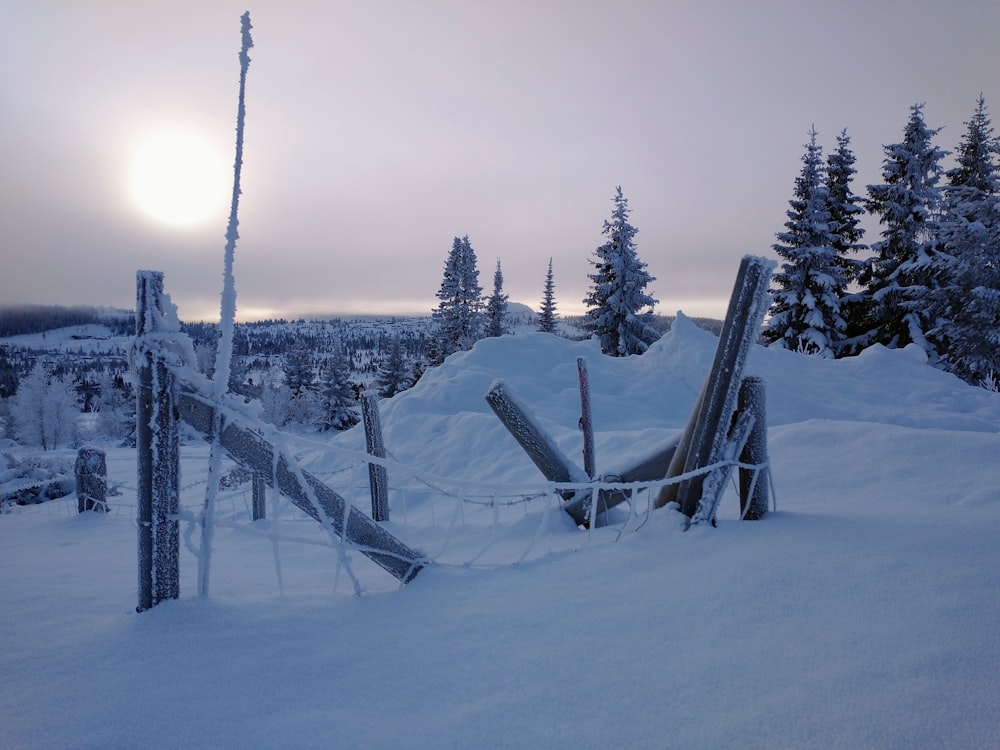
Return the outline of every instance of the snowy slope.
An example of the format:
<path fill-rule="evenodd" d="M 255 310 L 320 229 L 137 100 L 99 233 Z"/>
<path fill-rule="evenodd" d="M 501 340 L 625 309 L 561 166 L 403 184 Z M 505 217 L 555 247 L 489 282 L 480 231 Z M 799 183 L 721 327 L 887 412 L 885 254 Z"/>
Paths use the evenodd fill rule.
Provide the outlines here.
<path fill-rule="evenodd" d="M 685 422 L 712 358 L 716 339 L 682 319 L 647 355 L 621 360 L 602 357 L 596 345 L 534 334 L 484 341 L 427 373 L 416 387 L 380 405 L 391 466 L 393 532 L 429 552 L 447 551 L 405 589 L 351 552 L 365 594 L 358 599 L 323 534 L 288 508 L 249 530 L 242 493 L 223 495 L 209 600 L 194 598 L 194 559 L 186 550 L 182 559 L 182 599 L 135 615 L 134 453 L 111 451 L 108 474 L 124 489 L 109 517 L 75 514 L 75 501 L 37 506 L 0 518 L 0 695 L 0 748 L 238 747 L 243 748 L 990 748 L 1000 743 L 1000 398 L 926 366 L 913 351 L 870 350 L 856 358 L 834 362 L 756 348 L 748 368 L 768 381 L 770 447 L 779 509 L 760 522 L 738 522 L 732 492 L 724 500 L 718 528 L 681 532 L 676 514 L 663 509 L 621 528 L 580 531 L 542 500 L 523 501 L 483 524 L 471 499 L 489 486 L 501 497 L 544 485 L 537 471 L 489 409 L 482 396 L 497 377 L 511 385 L 570 457 L 580 456 L 576 357 L 589 360 L 599 471 L 608 472 L 669 439 Z M 351 453 L 364 444 L 359 429 L 301 449 L 311 467 L 364 508 L 364 472 Z M 185 504 L 199 503 L 207 461 L 204 447 L 184 450 Z"/>

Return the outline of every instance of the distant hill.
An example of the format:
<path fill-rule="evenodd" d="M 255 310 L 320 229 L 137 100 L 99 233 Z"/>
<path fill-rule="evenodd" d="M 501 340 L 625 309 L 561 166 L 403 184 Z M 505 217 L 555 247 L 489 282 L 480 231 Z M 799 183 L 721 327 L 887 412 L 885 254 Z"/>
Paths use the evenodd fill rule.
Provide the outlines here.
<path fill-rule="evenodd" d="M 93 324 L 104 324 L 115 330 L 121 329 L 130 331 L 134 323 L 134 314 L 130 311 L 119 309 L 84 306 L 34 305 L 20 305 L 14 306 L 0 307 L 0 338 L 37 333 L 73 326 Z"/>

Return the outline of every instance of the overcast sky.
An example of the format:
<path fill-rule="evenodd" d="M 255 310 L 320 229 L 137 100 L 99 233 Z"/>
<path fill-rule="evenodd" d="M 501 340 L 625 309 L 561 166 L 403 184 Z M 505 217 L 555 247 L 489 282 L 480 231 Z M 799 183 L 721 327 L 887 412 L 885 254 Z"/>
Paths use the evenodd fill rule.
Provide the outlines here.
<path fill-rule="evenodd" d="M 510 298 L 537 307 L 551 256 L 559 312 L 578 313 L 617 184 L 629 199 L 639 255 L 656 279 L 650 288 L 661 312 L 722 317 L 741 255 L 768 255 L 783 222 L 811 124 L 827 152 L 846 126 L 857 157 L 856 193 L 881 179 L 882 145 L 899 141 L 912 104 L 924 101 L 927 125 L 944 128 L 935 143 L 954 150 L 982 91 L 995 123 L 1000 123 L 1000 0 L 865 0 L 455 1 L 257 2 L 256 7 L 219 0 L 156 3 L 143 0 L 0 0 L 0 303 L 134 305 L 136 269 L 159 269 L 183 319 L 217 319 L 232 177 L 241 13 L 249 8 L 253 24 L 236 278 L 240 318 L 311 313 L 427 313 L 433 308 L 453 236 L 468 234 L 479 259 L 481 284 L 488 290 L 499 257 Z M 137 154 L 151 138 L 181 133 L 201 140 L 207 150 L 190 191 L 212 184 L 208 220 L 183 227 L 149 217 L 139 204 Z"/>

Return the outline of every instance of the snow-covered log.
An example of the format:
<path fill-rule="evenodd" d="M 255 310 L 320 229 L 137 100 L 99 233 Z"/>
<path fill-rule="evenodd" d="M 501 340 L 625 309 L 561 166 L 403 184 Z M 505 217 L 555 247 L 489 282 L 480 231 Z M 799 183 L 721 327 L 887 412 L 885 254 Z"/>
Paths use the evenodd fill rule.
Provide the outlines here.
<path fill-rule="evenodd" d="M 755 341 L 768 305 L 767 291 L 771 274 L 775 265 L 774 261 L 752 256 L 743 256 L 712 366 L 667 472 L 667 479 L 694 472 L 718 462 L 726 443 L 746 360 L 751 346 Z M 682 512 L 692 518 L 702 497 L 703 474 L 697 474 L 681 482 L 665 486 L 657 497 L 656 506 L 661 507 L 672 501 L 679 502 Z"/>
<path fill-rule="evenodd" d="M 331 525 L 336 534 L 404 583 L 411 581 L 425 565 L 425 559 L 420 553 L 410 548 L 310 473 L 291 464 L 284 455 L 279 455 L 275 463 L 273 446 L 236 413 L 225 412 L 218 441 L 233 459 L 261 475 L 270 487 L 275 485 L 290 501 L 317 521 Z M 184 386 L 179 391 L 177 406 L 179 416 L 209 440 L 213 439 L 217 415 L 216 409 L 206 397 Z"/>

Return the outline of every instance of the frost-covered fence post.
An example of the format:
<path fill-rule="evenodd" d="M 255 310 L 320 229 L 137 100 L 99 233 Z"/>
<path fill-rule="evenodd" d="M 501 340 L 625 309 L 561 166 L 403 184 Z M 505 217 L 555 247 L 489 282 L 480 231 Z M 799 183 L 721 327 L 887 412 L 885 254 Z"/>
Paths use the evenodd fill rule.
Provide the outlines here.
<path fill-rule="evenodd" d="M 586 359 L 578 356 L 577 361 L 581 406 L 580 428 L 583 434 L 583 451 L 584 469 L 589 478 L 593 479 L 595 475 L 595 461 L 594 440 L 589 381 Z"/>
<path fill-rule="evenodd" d="M 422 554 L 406 545 L 320 480 L 298 465 L 294 458 L 278 449 L 262 436 L 259 423 L 217 403 L 211 395 L 202 392 L 182 381 L 178 390 L 177 406 L 179 417 L 200 433 L 208 441 L 214 440 L 217 424 L 224 425 L 218 442 L 234 460 L 259 474 L 266 483 L 315 520 L 331 528 L 335 534 L 356 547 L 359 552 L 405 583 L 410 581 L 428 564 Z M 218 410 L 226 410 L 226 419 L 220 422 L 217 415 Z"/>
<path fill-rule="evenodd" d="M 378 399 L 377 394 L 367 392 L 362 395 L 361 403 L 366 443 L 366 450 L 369 456 L 385 459 L 385 451 L 378 407 Z M 373 521 L 389 521 L 388 488 L 388 482 L 387 471 L 384 465 L 369 461 L 368 465 Z"/>
<path fill-rule="evenodd" d="M 503 381 L 497 380 L 491 384 L 485 398 L 496 415 L 548 481 L 555 483 L 586 484 L 590 478 L 558 448 L 554 439 L 538 425 L 527 407 Z M 562 507 L 579 526 L 589 523 L 593 492 L 586 490 L 564 490 L 559 493 L 567 503 Z"/>
<path fill-rule="evenodd" d="M 174 400 L 174 376 L 154 338 L 162 315 L 163 276 L 161 272 L 139 271 L 137 276 L 136 337 L 134 354 L 138 375 L 136 424 L 137 446 L 138 551 L 138 611 L 145 611 L 164 600 L 179 598 L 179 528 L 177 516 L 179 495 L 179 442 Z"/>
<path fill-rule="evenodd" d="M 726 443 L 746 360 L 751 346 L 755 341 L 767 307 L 767 289 L 775 262 L 754 256 L 743 256 L 712 366 L 667 472 L 667 479 L 698 471 L 718 461 Z M 702 496 L 703 473 L 680 482 L 665 486 L 656 499 L 656 508 L 677 500 L 686 516 L 694 517 Z"/>
<path fill-rule="evenodd" d="M 738 397 L 738 412 L 743 413 L 751 413 L 754 417 L 753 427 L 739 457 L 740 463 L 763 468 L 753 469 L 740 468 L 739 473 L 741 518 L 747 520 L 756 520 L 761 518 L 768 512 L 769 498 L 769 479 L 767 466 L 768 460 L 767 441 L 765 384 L 763 378 L 751 376 L 743 379 Z"/>
<path fill-rule="evenodd" d="M 556 445 L 555 440 L 538 425 L 525 406 L 507 384 L 500 380 L 495 380 L 484 397 L 500 420 L 525 451 L 546 479 L 552 482 L 577 483 L 585 483 L 587 479 Z"/>
<path fill-rule="evenodd" d="M 252 500 L 251 509 L 252 521 L 262 520 L 266 518 L 266 482 L 262 474 L 257 471 L 252 471 Z"/>
<path fill-rule="evenodd" d="M 90 510 L 108 512 L 106 500 L 107 492 L 107 479 L 106 456 L 103 450 L 93 447 L 82 447 L 78 451 L 75 467 L 76 492 L 78 503 L 78 514 Z"/>

